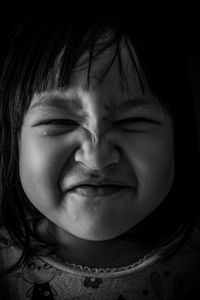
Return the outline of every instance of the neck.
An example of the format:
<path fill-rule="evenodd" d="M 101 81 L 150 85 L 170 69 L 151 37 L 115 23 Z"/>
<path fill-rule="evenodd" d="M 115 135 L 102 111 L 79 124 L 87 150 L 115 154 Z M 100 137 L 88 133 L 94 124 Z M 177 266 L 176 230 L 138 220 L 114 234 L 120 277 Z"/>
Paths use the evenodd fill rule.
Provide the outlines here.
<path fill-rule="evenodd" d="M 122 267 L 133 263 L 140 259 L 148 253 L 155 247 L 155 243 L 146 240 L 138 239 L 138 233 L 134 227 L 122 235 L 113 239 L 104 241 L 91 241 L 79 238 L 62 229 L 51 223 L 48 223 L 47 230 L 41 227 L 40 228 L 40 232 L 49 232 L 44 236 L 57 241 L 60 246 L 57 255 L 66 261 L 72 263 L 90 267 L 91 268 Z"/>

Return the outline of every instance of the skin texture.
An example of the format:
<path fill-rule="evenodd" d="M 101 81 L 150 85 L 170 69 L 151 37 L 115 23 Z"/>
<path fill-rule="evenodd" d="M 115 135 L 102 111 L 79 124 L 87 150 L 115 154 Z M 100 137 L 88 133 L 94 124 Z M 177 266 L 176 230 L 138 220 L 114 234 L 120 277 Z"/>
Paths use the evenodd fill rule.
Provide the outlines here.
<path fill-rule="evenodd" d="M 80 257 L 80 247 L 87 256 L 91 254 L 89 249 L 100 249 L 102 244 L 101 254 L 105 263 L 104 250 L 108 252 L 109 240 L 116 249 L 116 256 L 122 252 L 122 243 L 118 249 L 114 241 L 120 236 L 132 228 L 153 211 L 165 198 L 169 191 L 173 181 L 174 173 L 174 156 L 172 123 L 169 115 L 152 95 L 144 78 L 143 83 L 146 92 L 143 94 L 138 78 L 126 49 L 122 48 L 121 52 L 128 83 L 129 89 L 121 90 L 121 78 L 118 71 L 118 64 L 116 60 L 101 84 L 96 81 L 95 77 L 110 60 L 111 51 L 108 50 L 95 61 L 92 68 L 92 78 L 89 90 L 84 89 L 87 74 L 86 69 L 74 72 L 71 77 L 70 86 L 65 90 L 57 90 L 34 95 L 33 99 L 24 119 L 19 139 L 20 167 L 20 177 L 24 191 L 31 202 L 49 221 L 51 232 L 61 244 L 70 246 L 75 257 Z M 129 185 L 130 189 L 120 195 L 113 197 L 84 197 L 66 192 L 69 186 L 87 178 L 95 178 L 104 178 Z M 118 107 L 128 99 L 138 105 L 123 112 Z M 48 120 L 61 120 L 65 120 L 60 122 L 55 121 L 47 124 Z M 67 125 L 66 118 L 74 121 Z M 147 120 L 137 120 L 138 116 Z M 130 121 L 124 121 L 131 118 L 135 119 Z M 71 108 L 70 112 L 66 105 Z"/>

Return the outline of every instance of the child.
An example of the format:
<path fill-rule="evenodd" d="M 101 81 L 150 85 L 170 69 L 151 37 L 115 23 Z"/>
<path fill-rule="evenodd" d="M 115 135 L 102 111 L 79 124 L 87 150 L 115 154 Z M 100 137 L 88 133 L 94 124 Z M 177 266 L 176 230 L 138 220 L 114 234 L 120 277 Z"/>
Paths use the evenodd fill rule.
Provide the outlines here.
<path fill-rule="evenodd" d="M 98 10 L 92 14 L 88 12 L 74 13 L 32 14 L 18 31 L 4 65 L 1 78 L 1 278 L 1 299 L 193 299 L 198 289 L 198 264 L 199 252 L 197 219 L 198 213 L 198 183 L 197 172 L 199 164 L 194 117 L 183 64 L 184 53 L 176 55 L 175 44 L 171 49 L 164 31 L 160 38 L 144 24 L 123 13 L 105 13 Z"/>

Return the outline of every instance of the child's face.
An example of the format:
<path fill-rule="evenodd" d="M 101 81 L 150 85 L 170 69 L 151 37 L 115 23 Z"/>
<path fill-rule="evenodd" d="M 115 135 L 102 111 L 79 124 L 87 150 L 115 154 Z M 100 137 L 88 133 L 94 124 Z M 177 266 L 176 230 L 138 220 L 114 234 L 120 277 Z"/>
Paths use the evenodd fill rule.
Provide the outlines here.
<path fill-rule="evenodd" d="M 121 79 L 116 60 L 103 82 L 97 83 L 94 75 L 100 73 L 106 62 L 110 62 L 110 49 L 97 59 L 92 68 L 92 79 L 89 90 L 84 89 L 87 71 L 85 70 L 76 71 L 72 76 L 69 88 L 64 91 L 54 91 L 47 93 L 35 94 L 28 111 L 25 116 L 19 140 L 20 166 L 20 176 L 23 188 L 28 198 L 37 209 L 57 226 L 78 237 L 90 240 L 104 240 L 114 238 L 125 232 L 139 222 L 150 213 L 164 200 L 173 182 L 174 170 L 173 136 L 172 123 L 166 111 L 157 103 L 144 81 L 146 91 L 145 96 L 142 92 L 136 72 L 125 49 L 122 49 L 122 56 L 129 86 L 129 90 L 121 91 Z M 128 188 L 115 192 L 108 189 L 97 190 L 97 188 L 90 190 L 82 189 L 83 195 L 80 190 L 66 191 L 73 185 L 80 185 L 85 179 L 90 181 L 86 184 L 94 183 L 93 179 L 104 179 L 109 185 L 109 181 L 128 186 Z M 117 109 L 129 99 L 129 105 L 124 111 Z M 109 114 L 113 112 L 113 120 Z M 74 121 L 67 124 L 67 120 Z M 99 191 L 103 194 L 97 196 Z M 104 194 L 108 191 L 112 194 Z"/>

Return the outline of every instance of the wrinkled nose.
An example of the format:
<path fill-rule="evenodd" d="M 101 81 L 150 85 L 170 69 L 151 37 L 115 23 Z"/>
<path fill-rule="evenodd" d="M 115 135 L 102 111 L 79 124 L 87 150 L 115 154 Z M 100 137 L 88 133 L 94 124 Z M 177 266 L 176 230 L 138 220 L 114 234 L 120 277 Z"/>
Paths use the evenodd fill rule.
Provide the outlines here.
<path fill-rule="evenodd" d="M 94 170 L 100 170 L 110 166 L 110 165 L 114 164 L 119 163 L 120 159 L 120 154 L 118 149 L 113 144 L 108 142 L 108 141 L 101 139 L 101 136 L 96 134 L 96 135 L 93 134 L 87 139 L 83 142 L 80 148 L 76 151 L 75 156 L 75 161 L 85 165 L 87 167 Z"/>

